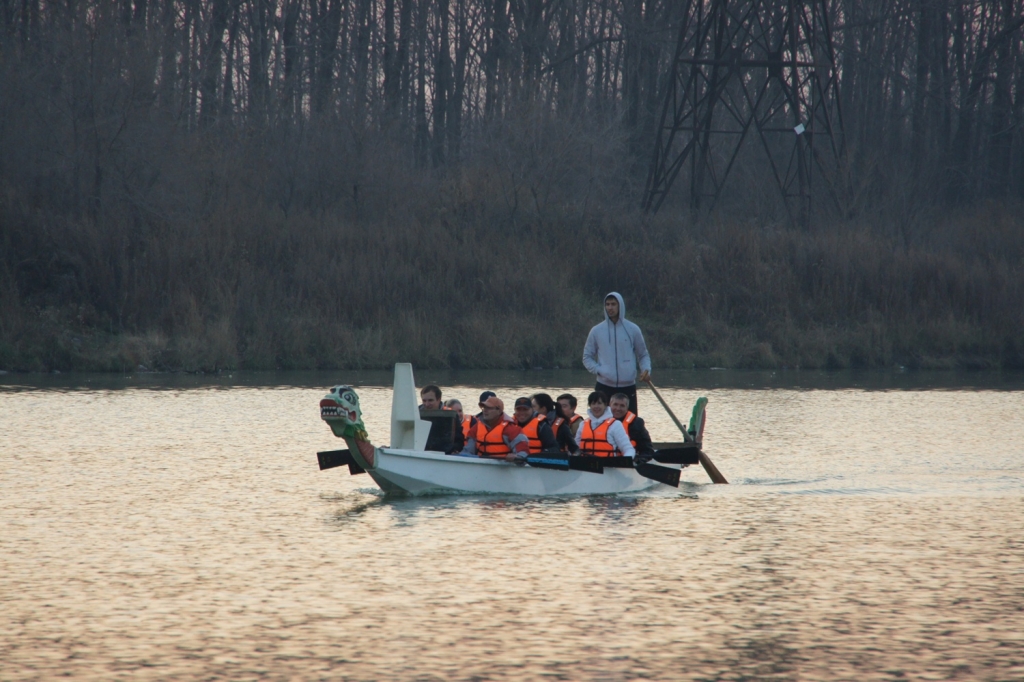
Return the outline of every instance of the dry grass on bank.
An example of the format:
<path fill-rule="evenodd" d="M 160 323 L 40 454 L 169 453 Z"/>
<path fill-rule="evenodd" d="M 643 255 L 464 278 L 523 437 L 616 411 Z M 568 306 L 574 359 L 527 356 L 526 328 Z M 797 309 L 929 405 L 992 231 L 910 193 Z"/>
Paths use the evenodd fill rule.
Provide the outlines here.
<path fill-rule="evenodd" d="M 575 367 L 589 326 L 601 319 L 601 296 L 611 289 L 624 294 L 631 318 L 643 325 L 657 366 L 800 367 L 1024 367 L 1024 230 L 1020 216 L 1009 208 L 985 207 L 966 214 L 945 216 L 918 234 L 887 234 L 872 226 L 852 223 L 810 232 L 725 219 L 694 222 L 664 213 L 652 222 L 631 214 L 607 215 L 577 207 L 537 206 L 514 215 L 492 197 L 497 179 L 468 174 L 421 189 L 416 199 L 389 198 L 361 211 L 286 211 L 237 186 L 224 188 L 205 214 L 162 219 L 114 214 L 102 222 L 48 216 L 9 193 L 0 208 L 4 257 L 0 267 L 0 368 L 10 370 L 120 370 L 137 367 L 178 370 L 387 367 L 401 359 L 426 367 Z"/>

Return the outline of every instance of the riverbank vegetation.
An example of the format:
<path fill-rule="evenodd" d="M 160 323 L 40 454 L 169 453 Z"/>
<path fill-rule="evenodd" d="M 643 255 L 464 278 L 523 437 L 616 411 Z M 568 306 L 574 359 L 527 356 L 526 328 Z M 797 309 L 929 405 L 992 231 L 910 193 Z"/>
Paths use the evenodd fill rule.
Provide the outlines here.
<path fill-rule="evenodd" d="M 714 210 L 695 209 L 680 191 L 655 214 L 640 211 L 656 119 L 672 52 L 678 3 L 625 0 L 476 2 L 472 0 L 165 0 L 56 4 L 33 1 L 0 4 L 0 341 L 0 370 L 182 370 L 387 367 L 397 360 L 428 367 L 574 367 L 608 290 L 624 294 L 629 316 L 643 327 L 657 367 L 1024 367 L 1024 58 L 1021 1 L 827 2 L 841 56 L 846 151 L 831 182 L 838 200 L 816 197 L 812 221 L 795 224 L 756 149 L 743 150 Z"/>

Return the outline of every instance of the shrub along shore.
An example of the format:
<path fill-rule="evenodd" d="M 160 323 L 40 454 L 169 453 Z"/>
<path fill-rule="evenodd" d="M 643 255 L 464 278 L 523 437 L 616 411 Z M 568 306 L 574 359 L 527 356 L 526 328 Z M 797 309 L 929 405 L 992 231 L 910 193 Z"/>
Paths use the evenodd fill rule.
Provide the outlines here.
<path fill-rule="evenodd" d="M 419 187 L 415 199 L 379 195 L 372 204 L 346 204 L 332 211 L 298 212 L 267 204 L 236 186 L 211 187 L 204 212 L 153 217 L 131 213 L 73 218 L 44 212 L 10 191 L 0 203 L 0 369 L 11 371 L 121 371 L 142 365 L 155 370 L 386 368 L 401 360 L 426 368 L 478 368 L 581 367 L 581 348 L 591 325 L 601 320 L 603 294 L 614 289 L 624 294 L 628 316 L 643 328 L 656 367 L 807 368 L 1024 368 L 1024 217 L 1012 206 L 988 205 L 919 221 L 917 229 L 890 230 L 856 220 L 804 231 L 778 223 L 664 211 L 656 217 L 554 206 L 515 211 L 491 201 L 486 175 L 466 174 Z"/>

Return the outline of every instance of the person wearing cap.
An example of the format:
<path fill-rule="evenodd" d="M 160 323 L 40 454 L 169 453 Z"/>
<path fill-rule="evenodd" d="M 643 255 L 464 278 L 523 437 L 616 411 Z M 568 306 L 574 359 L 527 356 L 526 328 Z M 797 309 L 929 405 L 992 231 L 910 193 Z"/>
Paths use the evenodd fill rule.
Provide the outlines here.
<path fill-rule="evenodd" d="M 482 405 L 488 398 L 492 397 L 496 397 L 496 394 L 492 391 L 487 390 L 482 392 L 479 399 L 478 404 Z M 507 422 L 512 422 L 513 418 L 509 415 L 507 413 L 503 413 L 503 419 Z M 478 420 L 482 419 L 482 412 L 481 412 L 474 416 Z"/>
<path fill-rule="evenodd" d="M 560 404 L 554 402 L 550 395 L 546 393 L 537 393 L 531 399 L 534 410 L 546 419 L 556 440 L 559 450 L 564 452 L 575 453 L 578 449 L 575 442 L 573 433 L 566 419 L 562 414 Z"/>
<path fill-rule="evenodd" d="M 529 453 L 529 442 L 527 437 L 517 425 L 504 419 L 504 404 L 500 399 L 493 395 L 480 402 L 481 416 L 477 421 L 476 430 L 472 431 L 463 451 L 466 454 L 474 454 L 482 458 L 499 459 L 523 464 Z"/>
<path fill-rule="evenodd" d="M 565 393 L 557 397 L 557 402 L 562 414 L 561 415 L 566 421 L 574 438 L 580 427 L 582 425 L 583 417 L 575 413 L 578 402 L 575 396 L 569 393 Z"/>
<path fill-rule="evenodd" d="M 576 436 L 576 443 L 585 454 L 601 457 L 635 457 L 635 450 L 621 422 L 615 419 L 608 405 L 608 398 L 603 392 L 595 391 L 588 396 L 588 415 Z"/>
<path fill-rule="evenodd" d="M 531 398 L 521 397 L 515 400 L 514 411 L 515 423 L 528 438 L 529 454 L 538 454 L 543 451 L 550 452 L 558 451 L 559 447 L 548 421 L 543 414 L 539 414 L 534 410 Z"/>
<path fill-rule="evenodd" d="M 651 362 L 643 335 L 639 327 L 627 319 L 624 301 L 618 292 L 610 292 L 604 299 L 604 321 L 594 326 L 589 333 L 583 353 L 583 363 L 587 370 L 596 376 L 595 391 L 603 392 L 606 396 L 616 393 L 623 393 L 630 397 L 630 410 L 638 415 L 636 388 L 637 380 L 650 381 Z M 638 376 L 637 369 L 638 364 L 640 371 Z"/>
<path fill-rule="evenodd" d="M 652 458 L 655 452 L 650 435 L 645 425 L 644 420 L 629 410 L 629 397 L 622 393 L 617 393 L 610 397 L 609 407 L 615 419 L 622 423 L 625 428 L 630 441 L 634 448 L 638 457 Z"/>
<path fill-rule="evenodd" d="M 474 416 L 464 415 L 463 407 L 461 403 L 458 399 L 450 399 L 444 402 L 446 408 L 453 410 L 458 416 L 462 430 L 464 443 L 469 437 L 471 430 L 475 428 L 477 420 Z"/>

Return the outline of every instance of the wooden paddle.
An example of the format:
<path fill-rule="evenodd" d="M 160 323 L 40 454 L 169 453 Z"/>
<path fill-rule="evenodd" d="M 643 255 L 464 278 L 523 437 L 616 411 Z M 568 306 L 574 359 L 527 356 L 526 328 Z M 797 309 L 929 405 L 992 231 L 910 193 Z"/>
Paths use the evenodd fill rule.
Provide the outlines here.
<path fill-rule="evenodd" d="M 694 442 L 695 439 L 689 433 L 673 412 L 658 390 L 649 379 L 646 382 L 670 417 L 682 433 L 686 442 Z M 701 464 L 711 479 L 714 484 L 727 484 L 728 482 L 715 466 L 705 453 L 698 451 L 698 457 Z"/>

